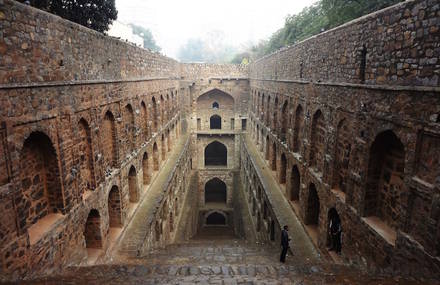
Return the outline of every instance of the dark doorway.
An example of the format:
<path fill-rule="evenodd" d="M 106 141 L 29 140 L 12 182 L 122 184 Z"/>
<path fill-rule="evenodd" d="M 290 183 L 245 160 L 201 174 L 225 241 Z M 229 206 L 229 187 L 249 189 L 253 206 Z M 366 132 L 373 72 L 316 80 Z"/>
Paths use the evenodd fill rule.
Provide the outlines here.
<path fill-rule="evenodd" d="M 319 224 L 319 220 L 320 204 L 319 199 L 316 188 L 314 184 L 310 184 L 309 189 L 308 205 L 307 206 L 306 224 L 311 225 L 317 225 Z"/>
<path fill-rule="evenodd" d="M 205 184 L 205 203 L 226 203 L 227 197 L 227 189 L 226 185 L 223 181 L 218 178 L 214 178 L 210 180 Z"/>
<path fill-rule="evenodd" d="M 215 141 L 211 143 L 205 148 L 205 166 L 226 166 L 227 164 L 227 150 L 226 146 L 221 143 L 217 141 Z"/>
<path fill-rule="evenodd" d="M 275 240 L 275 224 L 273 220 L 272 219 L 270 226 L 270 240 L 273 241 Z"/>
<path fill-rule="evenodd" d="M 210 117 L 210 129 L 221 129 L 221 117 L 217 115 L 214 115 Z"/>
<path fill-rule="evenodd" d="M 226 225 L 226 220 L 225 216 L 217 212 L 214 212 L 207 217 L 206 221 L 206 225 Z"/>

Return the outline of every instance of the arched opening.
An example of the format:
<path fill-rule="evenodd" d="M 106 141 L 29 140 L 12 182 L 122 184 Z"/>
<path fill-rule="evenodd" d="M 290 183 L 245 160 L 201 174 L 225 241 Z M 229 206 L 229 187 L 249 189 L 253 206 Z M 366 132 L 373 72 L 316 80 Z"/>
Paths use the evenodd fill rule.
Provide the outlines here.
<path fill-rule="evenodd" d="M 270 239 L 271 241 L 275 241 L 275 224 L 274 220 L 271 220 L 270 227 Z"/>
<path fill-rule="evenodd" d="M 174 230 L 174 219 L 173 214 L 174 213 L 170 212 L 169 217 L 169 222 L 170 232 L 173 232 Z"/>
<path fill-rule="evenodd" d="M 258 233 L 261 229 L 261 216 L 259 211 L 257 214 L 257 221 L 256 230 Z"/>
<path fill-rule="evenodd" d="M 270 145 L 269 136 L 266 136 L 265 154 L 265 159 L 269 161 L 270 159 Z"/>
<path fill-rule="evenodd" d="M 155 97 L 152 97 L 152 107 L 153 111 L 152 112 L 153 130 L 155 132 L 157 132 L 158 128 L 158 116 L 157 103 Z"/>
<path fill-rule="evenodd" d="M 278 97 L 276 97 L 275 100 L 273 108 L 273 121 L 271 125 L 272 125 L 273 130 L 278 131 L 277 129 L 278 127 Z"/>
<path fill-rule="evenodd" d="M 143 134 L 144 139 L 145 141 L 148 137 L 148 118 L 147 109 L 145 104 L 142 100 L 141 105 L 141 118 L 142 124 L 141 122 Z"/>
<path fill-rule="evenodd" d="M 226 203 L 227 201 L 227 187 L 225 183 L 221 180 L 218 178 L 214 178 L 210 180 L 205 184 L 205 203 Z"/>
<path fill-rule="evenodd" d="M 149 166 L 147 165 L 149 164 L 148 159 L 148 155 L 146 151 L 143 156 L 142 163 L 143 180 L 143 184 L 146 185 L 148 185 L 150 182 Z"/>
<path fill-rule="evenodd" d="M 78 124 L 78 143 L 77 141 L 79 171 L 78 180 L 79 181 L 78 186 L 82 195 L 86 190 L 94 190 L 94 183 L 93 158 L 91 142 L 91 135 L 89 126 L 87 122 L 82 118 Z"/>
<path fill-rule="evenodd" d="M 329 250 L 335 250 L 337 254 L 341 252 L 341 234 L 342 232 L 341 219 L 337 211 L 334 207 L 333 207 L 329 209 L 327 219 L 327 246 L 330 246 Z"/>
<path fill-rule="evenodd" d="M 89 213 L 86 223 L 85 228 L 84 235 L 86 244 L 86 248 L 97 249 L 103 248 L 102 247 L 102 240 L 100 222 L 100 216 L 99 212 L 95 209 L 92 209 Z"/>
<path fill-rule="evenodd" d="M 282 153 L 280 161 L 280 184 L 284 185 L 286 182 L 287 163 L 287 159 L 284 153 Z"/>
<path fill-rule="evenodd" d="M 319 109 L 314 115 L 312 120 L 311 137 L 310 160 L 310 165 L 315 168 L 320 172 L 322 172 L 324 157 L 324 149 L 325 145 L 324 141 L 325 137 L 325 128 L 323 115 Z"/>
<path fill-rule="evenodd" d="M 215 226 L 222 225 L 226 225 L 226 219 L 225 215 L 218 212 L 214 212 L 207 216 L 206 221 L 206 225 L 217 225 Z"/>
<path fill-rule="evenodd" d="M 204 153 L 205 155 L 205 166 L 227 166 L 227 149 L 225 145 L 217 141 L 214 141 L 206 146 Z"/>
<path fill-rule="evenodd" d="M 127 104 L 124 109 L 123 119 L 126 136 L 126 154 L 134 150 L 135 142 L 135 121 L 133 109 L 131 105 Z"/>
<path fill-rule="evenodd" d="M 272 145 L 271 161 L 270 165 L 272 170 L 275 171 L 277 170 L 276 157 L 277 153 L 275 141 Z"/>
<path fill-rule="evenodd" d="M 154 171 L 158 171 L 159 169 L 159 157 L 158 148 L 156 142 L 153 145 L 153 167 Z"/>
<path fill-rule="evenodd" d="M 266 119 L 265 117 L 266 125 L 266 126 L 270 127 L 270 101 L 271 97 L 269 95 L 267 98 Z"/>
<path fill-rule="evenodd" d="M 292 201 L 296 201 L 299 200 L 300 186 L 300 174 L 298 169 L 296 165 L 292 167 L 291 177 L 290 194 L 290 198 Z"/>
<path fill-rule="evenodd" d="M 121 203 L 120 193 L 118 188 L 117 186 L 113 186 L 109 192 L 108 203 L 109 225 L 111 228 L 115 227 L 117 228 L 122 227 Z"/>
<path fill-rule="evenodd" d="M 159 106 L 160 110 L 160 118 L 161 126 L 165 125 L 164 124 L 164 111 L 165 107 L 163 95 L 160 95 L 160 102 Z"/>
<path fill-rule="evenodd" d="M 45 134 L 41 132 L 32 132 L 24 142 L 23 148 L 20 155 L 20 165 L 22 200 L 22 204 L 19 215 L 21 226 L 29 226 L 34 224 L 46 216 L 53 213 L 63 213 L 64 209 L 64 204 L 59 173 L 57 154 L 49 137 Z"/>
<path fill-rule="evenodd" d="M 214 115 L 210 117 L 210 129 L 221 129 L 221 117 L 217 115 Z"/>
<path fill-rule="evenodd" d="M 103 148 L 104 166 L 105 169 L 109 169 L 117 166 L 117 158 L 116 133 L 115 120 L 113 114 L 109 111 L 106 112 L 102 125 L 101 132 L 101 138 L 102 136 L 101 143 Z"/>
<path fill-rule="evenodd" d="M 309 192 L 307 205 L 306 220 L 307 221 L 305 221 L 307 225 L 319 225 L 319 220 L 320 206 L 319 197 L 315 186 L 312 182 L 309 187 Z"/>
<path fill-rule="evenodd" d="M 155 237 L 157 242 L 160 241 L 160 238 L 162 234 L 162 230 L 161 225 L 158 220 L 157 222 L 156 220 L 155 225 Z"/>
<path fill-rule="evenodd" d="M 398 228 L 403 218 L 399 213 L 405 213 L 404 197 L 406 190 L 403 182 L 405 162 L 405 153 L 404 146 L 392 130 L 388 130 L 377 135 L 370 149 L 370 155 L 368 167 L 367 182 L 367 187 L 365 197 L 364 216 L 377 216 L 393 228 Z"/>
<path fill-rule="evenodd" d="M 299 152 L 300 148 L 300 142 L 303 125 L 304 118 L 303 117 L 303 110 L 300 104 L 298 106 L 295 113 L 295 121 L 294 125 L 293 142 L 292 144 L 294 153 L 295 152 Z"/>
<path fill-rule="evenodd" d="M 137 175 L 136 170 L 134 166 L 131 166 L 129 172 L 128 178 L 129 190 L 129 199 L 130 203 L 136 203 L 139 201 L 139 197 L 137 179 Z"/>
<path fill-rule="evenodd" d="M 166 146 L 164 134 L 162 134 L 161 137 L 161 160 L 164 161 L 166 157 Z"/>
<path fill-rule="evenodd" d="M 332 188 L 340 190 L 345 193 L 347 188 L 346 185 L 348 174 L 349 168 L 349 162 L 351 150 L 350 137 L 351 139 L 349 128 L 347 123 L 345 119 L 342 119 L 338 125 L 336 136 L 336 144 L 334 166 L 333 171 Z"/>
<path fill-rule="evenodd" d="M 260 132 L 259 125 L 257 125 L 256 128 L 256 143 L 257 145 L 260 144 Z"/>
<path fill-rule="evenodd" d="M 282 141 L 286 141 L 286 137 L 288 120 L 288 116 L 287 111 L 288 107 L 288 103 L 289 102 L 285 101 L 282 107 L 281 116 L 281 131 L 280 138 Z"/>
<path fill-rule="evenodd" d="M 219 109 L 219 103 L 217 102 L 213 102 L 212 107 L 214 109 Z"/>
<path fill-rule="evenodd" d="M 170 152 L 171 150 L 171 142 L 170 131 L 168 128 L 166 133 L 167 147 L 167 152 Z"/>
<path fill-rule="evenodd" d="M 264 117 L 264 115 L 263 115 L 265 111 L 265 95 L 263 92 L 261 99 L 261 105 L 260 105 L 261 107 L 259 117 L 262 122 Z"/>

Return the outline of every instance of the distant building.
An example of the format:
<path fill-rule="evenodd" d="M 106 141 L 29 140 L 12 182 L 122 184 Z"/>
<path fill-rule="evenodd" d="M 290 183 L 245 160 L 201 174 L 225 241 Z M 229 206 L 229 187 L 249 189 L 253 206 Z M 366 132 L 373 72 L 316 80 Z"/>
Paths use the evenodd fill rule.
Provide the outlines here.
<path fill-rule="evenodd" d="M 143 46 L 143 42 L 144 42 L 142 37 L 133 33 L 133 30 L 131 26 L 123 23 L 119 21 L 114 21 L 110 27 L 108 34 L 110 36 L 116 37 L 134 44 L 138 46 L 144 47 Z"/>

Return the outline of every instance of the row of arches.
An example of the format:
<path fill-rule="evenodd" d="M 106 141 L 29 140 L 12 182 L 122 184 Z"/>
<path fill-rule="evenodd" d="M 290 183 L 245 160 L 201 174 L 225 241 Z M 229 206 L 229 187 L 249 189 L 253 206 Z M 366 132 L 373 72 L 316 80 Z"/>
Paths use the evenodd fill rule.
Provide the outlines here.
<path fill-rule="evenodd" d="M 73 205 L 76 196 L 79 200 L 86 191 L 94 191 L 99 183 L 97 172 L 101 171 L 99 162 L 95 160 L 93 153 L 98 151 L 93 143 L 90 127 L 85 119 L 81 118 L 77 125 L 78 136 L 74 137 L 76 141 L 73 164 L 77 166 L 73 168 L 72 173 L 77 182 L 71 185 L 75 187 L 63 188 L 63 177 L 61 172 L 59 154 L 49 135 L 42 131 L 35 131 L 30 133 L 23 142 L 23 146 L 20 152 L 20 180 L 21 198 L 17 206 L 18 216 L 24 221 L 20 223 L 24 229 L 33 225 L 46 216 L 52 214 L 66 214 Z M 159 171 L 160 159 L 164 160 L 172 147 L 173 141 L 170 134 L 175 128 L 175 136 L 177 136 L 177 130 L 174 123 L 171 128 L 166 130 L 160 137 L 161 154 L 159 153 L 158 142 L 153 142 L 151 159 L 146 151 L 142 155 L 143 180 L 145 185 L 149 184 L 152 171 Z M 104 117 L 102 135 L 106 136 L 101 141 L 104 162 L 108 160 L 113 169 L 116 165 L 115 153 L 116 147 L 113 129 L 114 123 L 107 124 L 113 118 L 109 110 Z M 137 189 L 135 179 L 136 170 L 133 165 L 128 172 L 128 181 L 130 192 L 130 202 L 139 201 L 139 192 L 131 189 Z"/>
<path fill-rule="evenodd" d="M 405 150 L 404 145 L 393 130 L 385 130 L 376 135 L 370 145 L 367 158 L 365 181 L 362 197 L 363 205 L 360 205 L 362 216 L 376 216 L 392 228 L 397 230 L 404 222 L 398 214 L 406 211 L 405 197 L 408 193 L 404 182 L 405 160 Z M 343 193 L 344 200 L 351 202 L 353 198 L 353 194 L 350 189 L 351 182 L 350 177 L 350 171 L 351 163 L 356 164 L 353 160 L 353 138 L 350 131 L 350 124 L 347 118 L 341 118 L 337 125 L 332 151 L 328 147 L 328 132 L 322 112 L 318 109 L 312 117 L 309 135 L 309 151 L 300 153 L 307 159 L 302 161 L 301 166 L 305 163 L 321 176 L 327 179 L 332 189 Z M 300 152 L 300 137 L 304 135 L 304 119 L 301 115 L 303 112 L 300 104 L 295 112 L 300 115 L 297 122 L 295 119 L 292 148 L 288 145 L 278 147 L 279 141 L 262 125 L 259 120 L 254 117 L 253 137 L 256 139 L 265 158 L 269 161 L 269 165 L 272 170 L 276 171 L 278 180 L 281 185 L 286 185 L 288 174 L 289 165 L 293 165 L 290 170 L 291 181 L 287 193 L 296 200 L 298 196 L 299 174 L 300 165 L 294 165 L 297 161 L 290 153 Z M 324 156 L 329 153 L 333 159 L 325 162 Z M 356 157 L 363 155 L 358 153 Z"/>

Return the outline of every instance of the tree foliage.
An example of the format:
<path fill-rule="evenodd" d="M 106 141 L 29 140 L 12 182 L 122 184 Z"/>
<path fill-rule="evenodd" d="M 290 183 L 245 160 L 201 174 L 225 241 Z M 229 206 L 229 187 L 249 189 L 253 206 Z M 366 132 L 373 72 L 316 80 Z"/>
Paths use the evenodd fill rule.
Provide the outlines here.
<path fill-rule="evenodd" d="M 161 47 L 159 47 L 156 43 L 150 30 L 145 28 L 144 27 L 133 24 L 129 24 L 132 28 L 133 29 L 133 33 L 142 37 L 143 39 L 143 47 L 151 50 L 156 52 L 160 52 L 161 51 Z"/>
<path fill-rule="evenodd" d="M 100 32 L 108 31 L 109 26 L 117 17 L 117 11 L 115 5 L 115 0 L 33 0 L 29 3 L 35 7 L 49 12 L 79 24 Z M 22 3 L 27 1 L 21 0 Z"/>
<path fill-rule="evenodd" d="M 395 4 L 405 0 L 321 0 L 310 6 L 305 8 L 299 13 L 295 15 L 288 15 L 285 21 L 284 27 L 274 33 L 268 41 L 262 41 L 250 49 L 250 59 L 254 60 L 279 49 L 286 46 L 291 45 L 324 31 L 336 27 L 354 19 Z"/>

